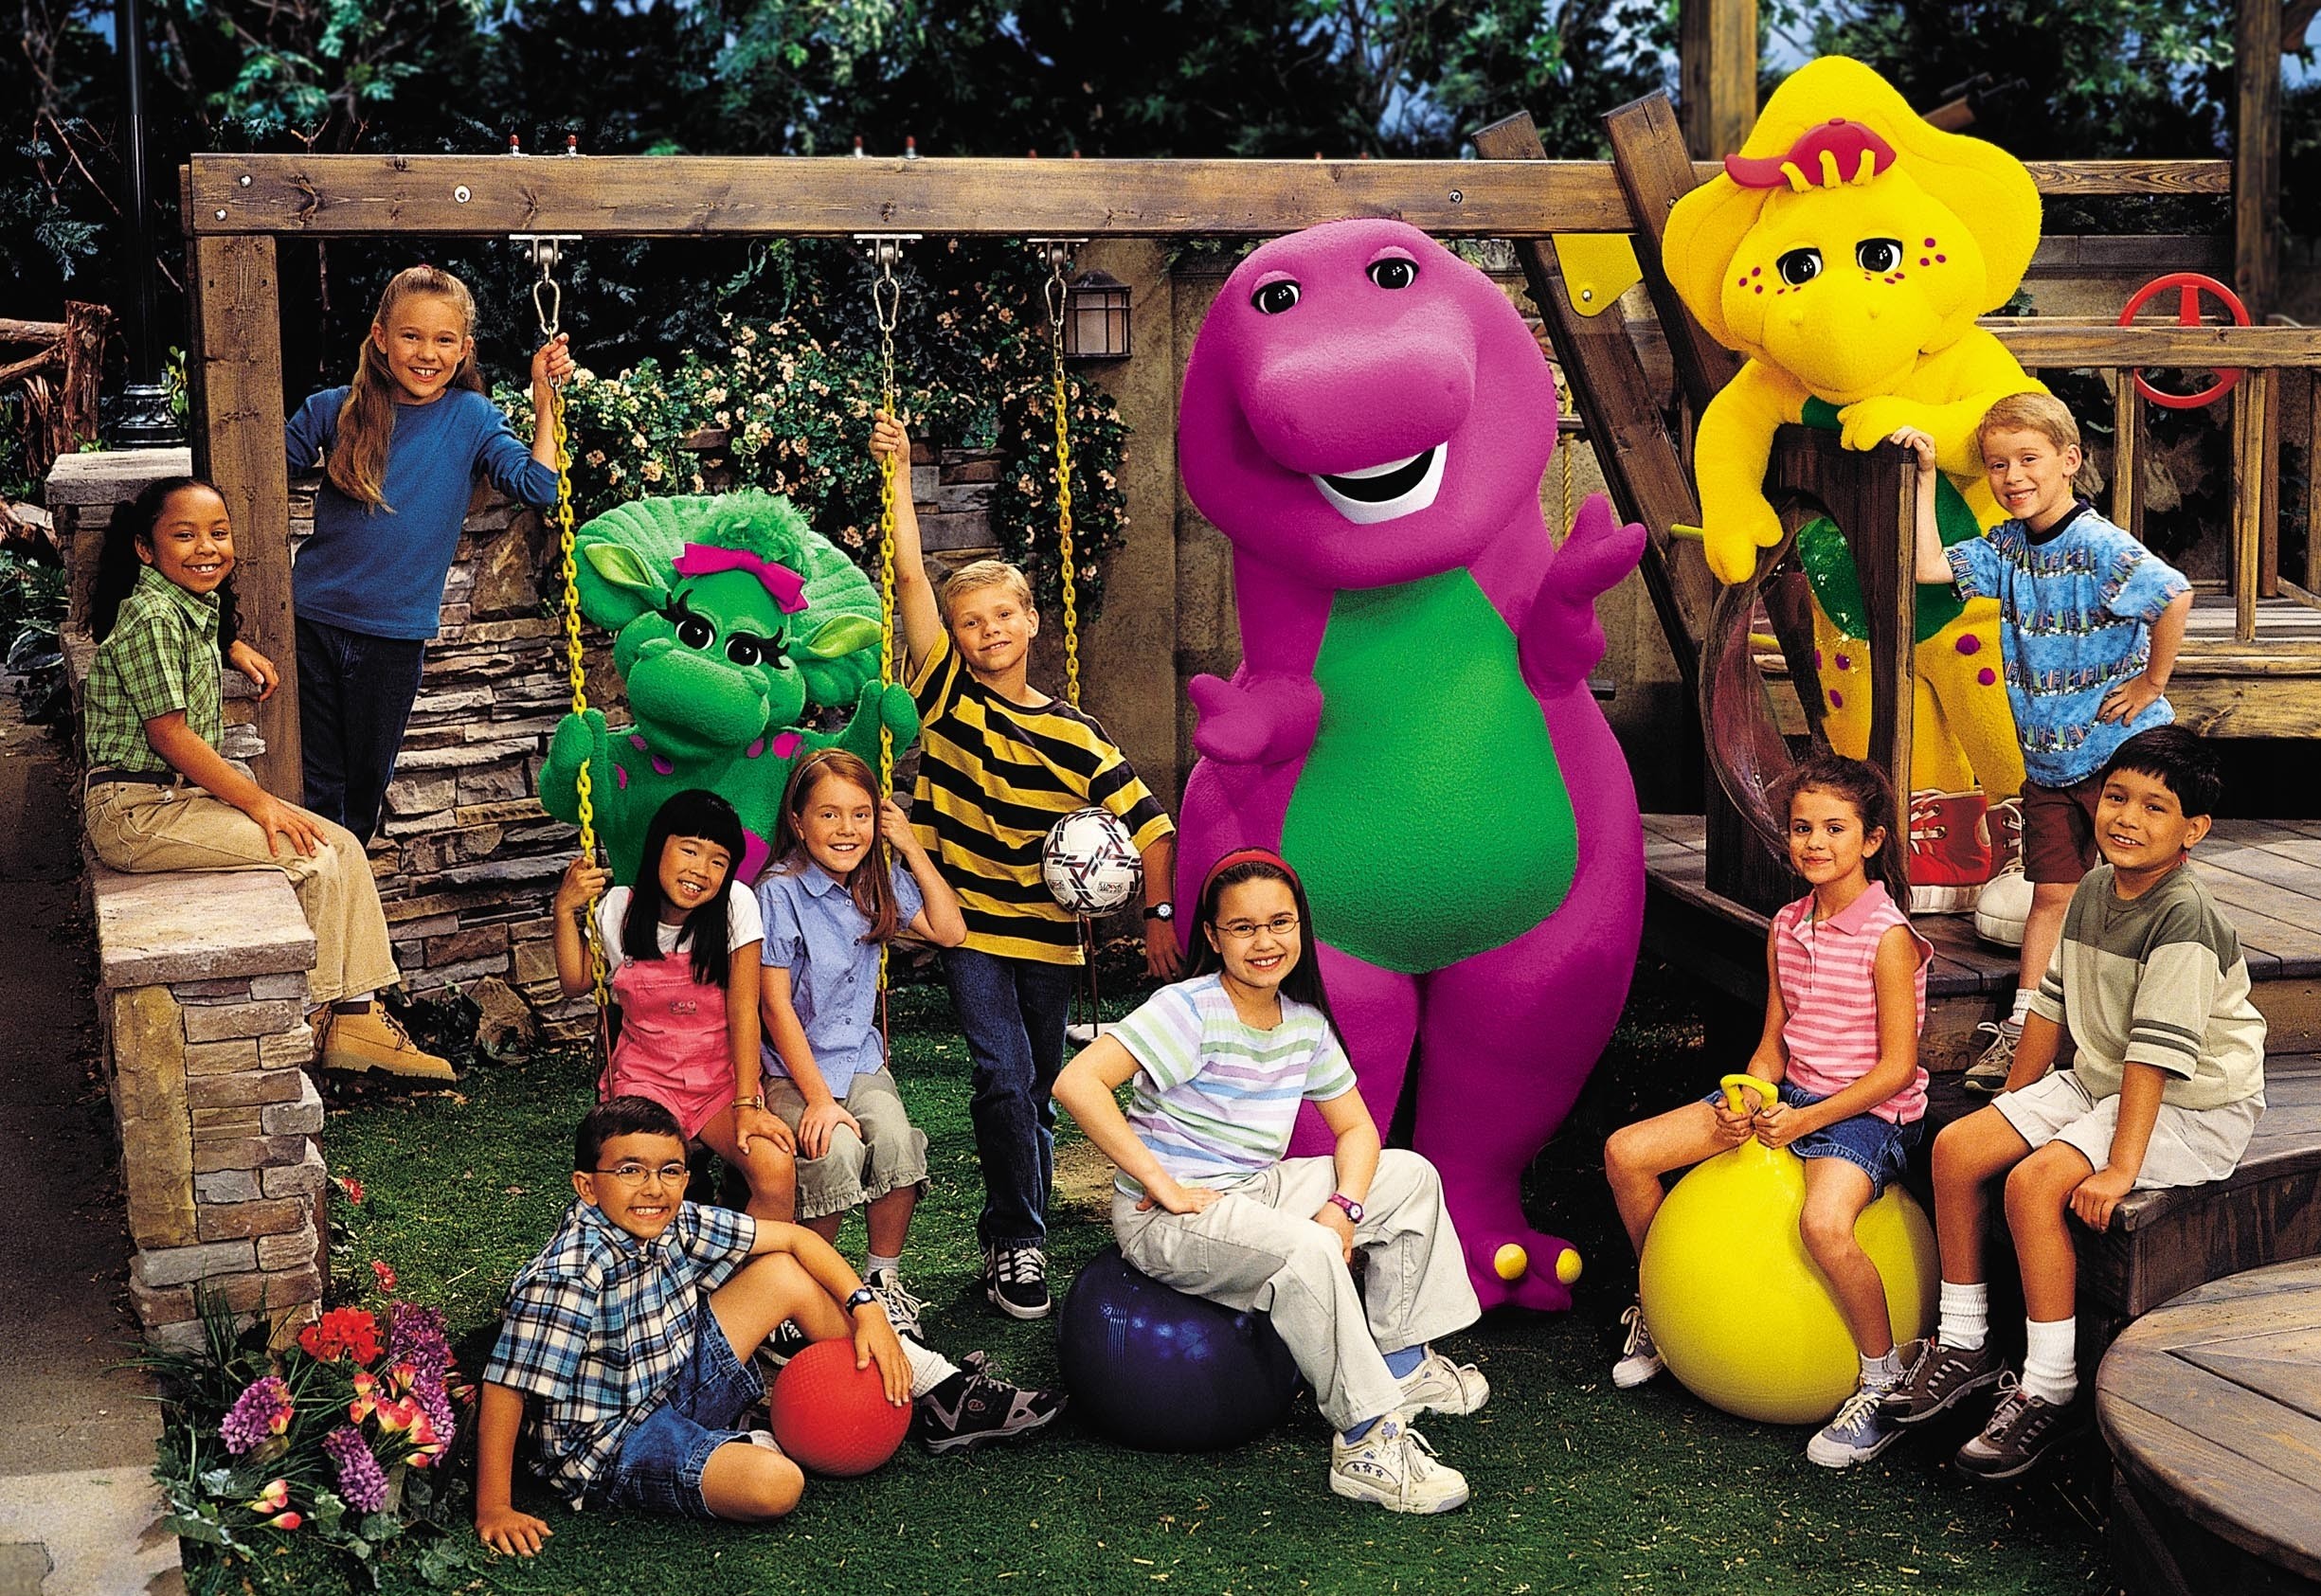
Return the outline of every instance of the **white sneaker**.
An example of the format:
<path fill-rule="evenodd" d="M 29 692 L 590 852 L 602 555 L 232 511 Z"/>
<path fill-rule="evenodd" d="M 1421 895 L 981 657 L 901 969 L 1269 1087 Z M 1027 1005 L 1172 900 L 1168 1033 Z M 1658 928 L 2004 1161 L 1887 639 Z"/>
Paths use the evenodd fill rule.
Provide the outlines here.
<path fill-rule="evenodd" d="M 895 1271 L 878 1268 L 865 1275 L 865 1284 L 877 1297 L 891 1326 L 897 1335 L 922 1340 L 921 1317 L 927 1303 L 903 1286 Z"/>
<path fill-rule="evenodd" d="M 1616 1389 L 1627 1390 L 1641 1386 L 1658 1375 L 1665 1367 L 1664 1359 L 1659 1351 L 1642 1313 L 1641 1304 L 1637 1302 L 1623 1313 L 1622 1320 L 1628 1327 L 1622 1356 L 1614 1365 L 1612 1378 Z"/>
<path fill-rule="evenodd" d="M 1808 1441 L 1806 1454 L 1809 1462 L 1827 1468 L 1843 1469 L 1854 1463 L 1873 1461 L 1903 1434 L 1903 1430 L 1880 1406 L 1889 1389 L 1862 1386 L 1843 1403 L 1829 1423 Z"/>
<path fill-rule="evenodd" d="M 1436 1462 L 1432 1447 L 1396 1413 L 1380 1418 L 1358 1442 L 1348 1443 L 1341 1435 L 1333 1438 L 1330 1489 L 1340 1497 L 1375 1503 L 1394 1512 L 1429 1515 L 1448 1512 L 1466 1504 L 1470 1493 L 1461 1473 Z"/>
<path fill-rule="evenodd" d="M 1401 1412 L 1412 1416 L 1428 1411 L 1452 1415 L 1467 1415 L 1482 1409 L 1491 1392 L 1487 1380 L 1476 1366 L 1456 1364 L 1443 1354 L 1429 1349 L 1420 1364 L 1398 1381 L 1403 1398 Z"/>

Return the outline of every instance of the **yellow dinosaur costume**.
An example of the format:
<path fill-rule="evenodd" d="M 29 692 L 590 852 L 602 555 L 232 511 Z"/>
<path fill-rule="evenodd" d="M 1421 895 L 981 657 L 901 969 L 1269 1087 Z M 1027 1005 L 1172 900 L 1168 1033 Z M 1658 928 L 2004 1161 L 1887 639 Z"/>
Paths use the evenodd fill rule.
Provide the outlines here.
<path fill-rule="evenodd" d="M 1718 580 L 1732 585 L 1752 578 L 1758 549 L 1779 543 L 1783 529 L 1762 488 L 1775 428 L 1786 422 L 1832 427 L 1848 449 L 1869 450 L 1905 424 L 1931 434 L 1945 478 L 1944 542 L 1976 534 L 2004 518 L 1988 490 L 1974 429 L 1991 404 L 2007 394 L 2045 390 L 1975 318 L 2005 304 L 2019 284 L 2039 240 L 2042 202 L 2025 168 L 1995 145 L 1931 128 L 1877 72 L 1848 58 L 1826 57 L 1800 68 L 1771 96 L 1740 153 L 1674 206 L 1663 249 L 1672 283 L 1703 328 L 1748 361 L 1701 416 L 1695 453 L 1707 559 Z M 1920 907 L 1964 908 L 1991 869 L 1983 806 L 2017 798 L 2024 770 L 2002 680 L 1996 603 L 1931 585 L 1919 588 L 1910 832 L 1912 881 L 1937 889 Z M 1801 534 L 1800 557 L 1813 582 L 1815 641 L 1827 735 L 1838 751 L 1859 757 L 1867 749 L 1871 696 L 1856 581 L 1831 532 L 1817 542 Z"/>

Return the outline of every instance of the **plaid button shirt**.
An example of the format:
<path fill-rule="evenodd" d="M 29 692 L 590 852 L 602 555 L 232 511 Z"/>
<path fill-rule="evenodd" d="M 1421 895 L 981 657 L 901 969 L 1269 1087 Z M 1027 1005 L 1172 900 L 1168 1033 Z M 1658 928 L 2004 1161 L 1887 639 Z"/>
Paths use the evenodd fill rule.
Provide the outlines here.
<path fill-rule="evenodd" d="M 144 722 L 183 709 L 190 729 L 214 748 L 223 741 L 221 667 L 217 645 L 220 602 L 215 593 L 196 597 L 146 565 L 120 606 L 114 627 L 98 650 L 85 690 L 85 739 L 90 768 L 153 772 L 167 780 L 172 774 L 148 740 Z"/>
<path fill-rule="evenodd" d="M 629 1431 L 657 1407 L 693 1349 L 706 1294 L 724 1282 L 748 1256 L 756 1236 L 755 1220 L 729 1210 L 683 1203 L 675 1221 L 653 1242 L 640 1242 L 609 1222 L 596 1207 L 576 1200 L 547 1247 L 517 1274 L 500 1333 L 483 1379 L 542 1399 L 536 1426 L 540 1459 L 547 1480 L 575 1507 L 608 1474 Z"/>

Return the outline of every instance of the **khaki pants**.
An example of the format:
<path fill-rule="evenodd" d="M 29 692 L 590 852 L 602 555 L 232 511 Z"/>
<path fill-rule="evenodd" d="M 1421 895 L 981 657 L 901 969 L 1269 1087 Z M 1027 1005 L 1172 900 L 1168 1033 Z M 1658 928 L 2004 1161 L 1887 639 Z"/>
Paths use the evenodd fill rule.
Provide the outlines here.
<path fill-rule="evenodd" d="M 1115 1193 L 1111 1220 L 1124 1255 L 1137 1269 L 1168 1285 L 1239 1311 L 1264 1310 L 1316 1393 L 1317 1406 L 1333 1427 L 1342 1432 L 1397 1408 L 1400 1387 L 1386 1366 L 1382 1354 L 1418 1345 L 1475 1322 L 1481 1311 L 1431 1163 L 1410 1151 L 1383 1151 L 1354 1241 L 1368 1261 L 1364 1285 L 1358 1295 L 1336 1233 L 1312 1220 L 1336 1187 L 1335 1162 L 1327 1157 L 1291 1158 L 1220 1189 L 1221 1198 L 1196 1215 L 1138 1210 L 1135 1198 Z"/>
<path fill-rule="evenodd" d="M 269 851 L 267 836 L 248 816 L 195 786 L 117 780 L 97 785 L 87 795 L 85 819 L 90 843 L 104 865 L 124 872 L 274 869 L 286 874 L 317 941 L 316 962 L 310 977 L 310 1002 L 318 1005 L 396 985 L 400 979 L 366 851 L 348 831 L 326 821 L 321 824 L 330 845 L 311 857 L 298 854 L 281 838 L 279 855 Z"/>

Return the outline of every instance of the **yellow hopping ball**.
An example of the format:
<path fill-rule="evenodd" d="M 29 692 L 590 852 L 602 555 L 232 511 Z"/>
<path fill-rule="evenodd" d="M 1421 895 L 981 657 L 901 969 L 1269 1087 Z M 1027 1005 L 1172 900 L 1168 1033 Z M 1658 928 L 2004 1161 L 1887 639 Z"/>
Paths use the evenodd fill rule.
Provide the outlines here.
<path fill-rule="evenodd" d="M 1804 1159 L 1751 1139 L 1699 1165 L 1673 1189 L 1653 1221 L 1639 1265 L 1644 1317 L 1670 1371 L 1700 1399 L 1744 1418 L 1779 1425 L 1824 1422 L 1856 1387 L 1859 1354 L 1821 1273 L 1806 1250 L 1798 1228 L 1805 1197 Z M 1856 1235 L 1882 1277 L 1896 1342 L 1925 1335 L 1934 1318 L 1940 1270 L 1933 1228 L 1919 1206 L 1898 1186 L 1889 1186 L 1857 1221 Z M 1721 1082 L 1736 1112 L 1745 1087 L 1772 1097 L 1767 1082 L 1734 1074 Z"/>

